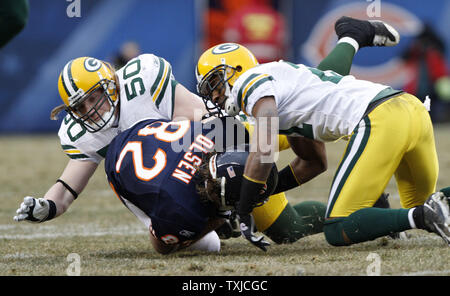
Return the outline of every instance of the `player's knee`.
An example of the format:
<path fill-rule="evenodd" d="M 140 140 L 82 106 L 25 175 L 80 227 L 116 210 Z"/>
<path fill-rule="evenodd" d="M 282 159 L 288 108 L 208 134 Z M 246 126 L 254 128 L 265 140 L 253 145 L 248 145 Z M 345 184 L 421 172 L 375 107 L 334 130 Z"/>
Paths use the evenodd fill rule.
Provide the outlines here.
<path fill-rule="evenodd" d="M 202 238 L 187 248 L 190 250 L 195 250 L 207 252 L 220 252 L 220 249 L 221 245 L 220 240 L 216 232 L 215 231 L 211 231 Z"/>
<path fill-rule="evenodd" d="M 349 245 L 344 236 L 342 221 L 341 219 L 337 220 L 338 219 L 333 219 L 325 221 L 323 229 L 326 240 L 330 245 L 335 246 L 344 246 Z"/>

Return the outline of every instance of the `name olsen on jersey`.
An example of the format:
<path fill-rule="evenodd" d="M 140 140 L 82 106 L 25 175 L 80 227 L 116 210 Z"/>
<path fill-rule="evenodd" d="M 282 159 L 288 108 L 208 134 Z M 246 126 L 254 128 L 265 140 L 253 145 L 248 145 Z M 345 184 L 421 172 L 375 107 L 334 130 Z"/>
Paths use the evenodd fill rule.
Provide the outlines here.
<path fill-rule="evenodd" d="M 183 159 L 181 159 L 176 168 L 173 172 L 171 176 L 185 183 L 185 184 L 189 184 L 195 174 L 197 167 L 201 165 L 202 159 L 196 155 L 193 154 L 194 149 L 198 150 L 204 153 L 208 153 L 213 148 L 215 144 L 212 140 L 201 134 L 196 137 L 194 141 L 190 146 L 187 152 L 183 155 Z"/>

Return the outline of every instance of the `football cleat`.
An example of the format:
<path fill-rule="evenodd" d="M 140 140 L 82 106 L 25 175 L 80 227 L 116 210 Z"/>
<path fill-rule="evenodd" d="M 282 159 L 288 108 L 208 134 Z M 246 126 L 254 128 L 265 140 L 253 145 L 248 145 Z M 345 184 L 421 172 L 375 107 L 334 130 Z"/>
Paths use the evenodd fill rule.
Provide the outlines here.
<path fill-rule="evenodd" d="M 448 200 L 442 192 L 436 192 L 429 197 L 425 203 L 423 207 L 424 218 L 424 222 L 425 230 L 435 233 L 442 237 L 445 242 L 450 246 L 450 225 L 449 207 Z"/>
<path fill-rule="evenodd" d="M 400 40 L 400 36 L 397 30 L 390 25 L 380 20 L 360 20 L 345 16 L 343 16 L 336 21 L 335 26 L 335 30 L 338 37 L 340 39 L 344 37 L 350 37 L 357 41 L 360 47 L 377 46 L 394 46 L 398 44 Z"/>

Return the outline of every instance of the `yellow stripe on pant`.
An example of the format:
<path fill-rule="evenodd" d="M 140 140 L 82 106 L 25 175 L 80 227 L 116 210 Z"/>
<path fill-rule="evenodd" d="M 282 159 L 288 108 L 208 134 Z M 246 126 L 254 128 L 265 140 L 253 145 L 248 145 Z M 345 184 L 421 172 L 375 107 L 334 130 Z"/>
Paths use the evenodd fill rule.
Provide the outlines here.
<path fill-rule="evenodd" d="M 270 196 L 267 202 L 263 205 L 255 208 L 252 212 L 255 222 L 257 229 L 262 232 L 269 228 L 277 219 L 288 203 L 287 199 L 284 192 L 274 195 Z M 278 138 L 279 148 L 279 152 L 290 148 L 290 146 L 285 135 L 279 135 Z M 255 127 L 247 122 L 242 122 L 249 133 L 251 138 Z"/>
<path fill-rule="evenodd" d="M 357 210 L 372 206 L 384 190 L 393 175 L 395 175 L 402 207 L 409 208 L 423 204 L 429 195 L 435 191 L 439 168 L 434 138 L 432 122 L 426 109 L 418 99 L 410 94 L 405 93 L 388 100 L 378 106 L 360 121 L 359 125 L 355 128 L 335 175 L 330 191 L 326 217 L 346 217 Z"/>

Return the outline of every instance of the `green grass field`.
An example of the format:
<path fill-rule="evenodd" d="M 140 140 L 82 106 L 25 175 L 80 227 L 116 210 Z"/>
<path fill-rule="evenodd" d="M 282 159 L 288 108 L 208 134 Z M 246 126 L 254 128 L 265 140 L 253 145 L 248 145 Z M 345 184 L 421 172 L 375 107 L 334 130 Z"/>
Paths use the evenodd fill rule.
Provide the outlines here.
<path fill-rule="evenodd" d="M 0 137 L 1 188 L 0 201 L 0 275 L 70 275 L 78 270 L 82 276 L 97 275 L 222 275 L 226 276 L 255 275 L 269 276 L 322 275 L 367 275 L 378 264 L 380 275 L 450 275 L 450 248 L 437 236 L 418 230 L 410 231 L 410 240 L 395 240 L 384 238 L 348 247 L 332 247 L 326 243 L 323 233 L 304 238 L 290 245 L 272 245 L 266 254 L 240 238 L 224 240 L 220 254 L 207 254 L 185 251 L 165 256 L 157 254 L 150 246 L 146 228 L 116 198 L 107 184 L 102 164 L 85 190 L 64 215 L 54 220 L 42 224 L 18 223 L 12 219 L 24 196 L 41 197 L 60 175 L 68 159 L 61 151 L 57 136 L 34 136 Z M 326 144 L 329 161 L 328 171 L 302 187 L 287 193 L 291 204 L 306 200 L 315 200 L 326 202 L 330 183 L 346 142 Z M 450 185 L 450 126 L 436 126 L 435 132 L 441 172 L 438 183 L 438 188 Z M 398 195 L 393 179 L 386 190 L 391 194 L 391 207 L 399 207 Z M 281 154 L 279 163 L 282 168 L 292 156 L 289 151 Z M 73 266 L 79 262 L 78 269 Z"/>

